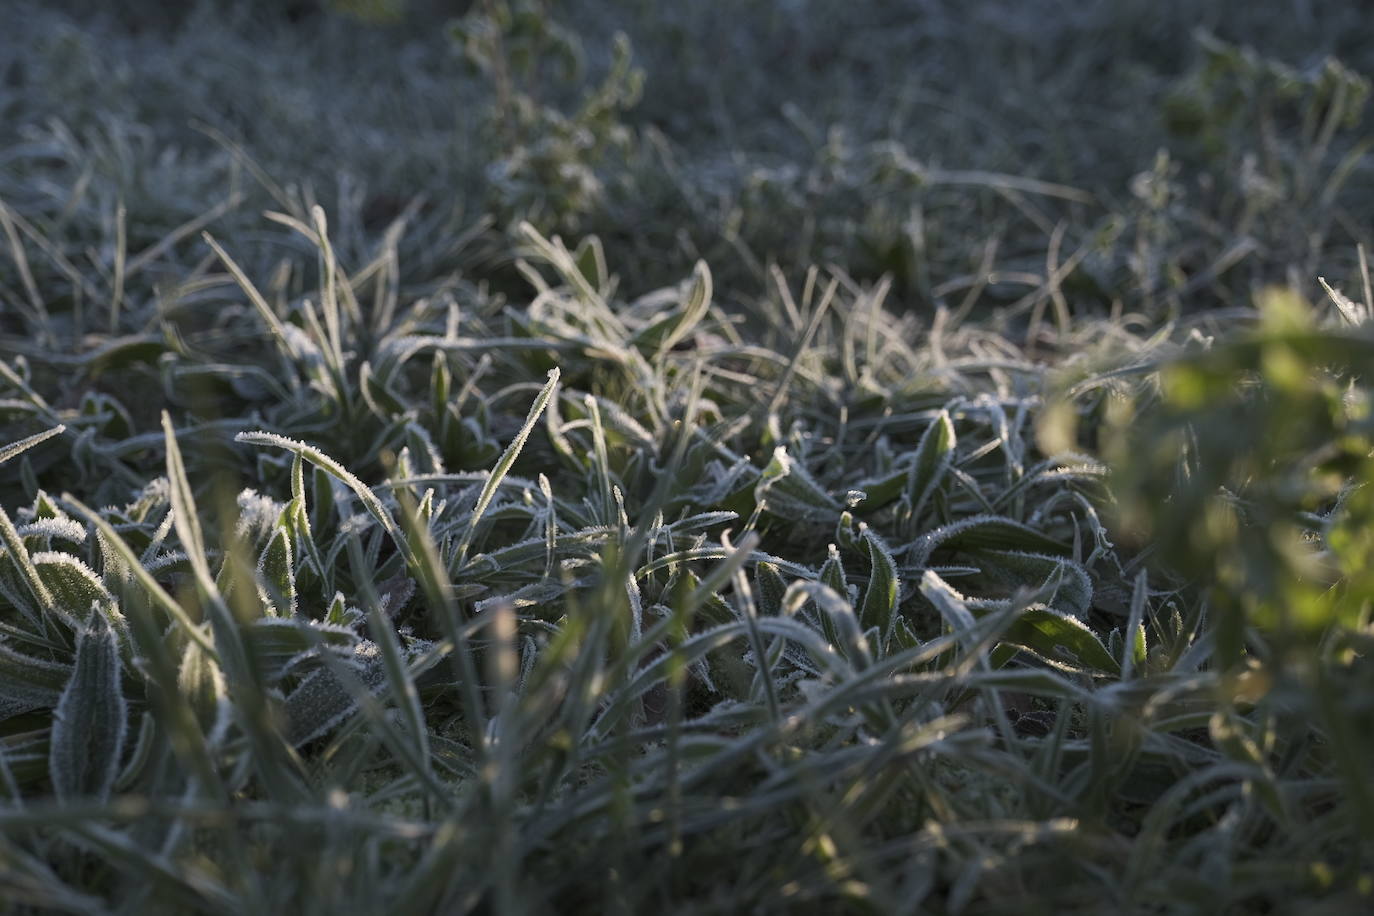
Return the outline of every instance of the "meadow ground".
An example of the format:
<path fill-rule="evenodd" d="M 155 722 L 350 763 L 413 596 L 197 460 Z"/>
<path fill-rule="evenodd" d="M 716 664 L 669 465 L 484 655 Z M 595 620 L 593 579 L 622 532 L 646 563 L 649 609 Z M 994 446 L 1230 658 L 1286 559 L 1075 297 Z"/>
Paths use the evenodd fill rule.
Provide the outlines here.
<path fill-rule="evenodd" d="M 1370 251 L 1374 188 L 1367 106 L 1374 56 L 1360 2 L 1139 0 L 699 0 L 541 0 L 128 3 L 11 1 L 0 55 L 0 913 L 1362 913 L 1374 908 L 1374 490 Z"/>

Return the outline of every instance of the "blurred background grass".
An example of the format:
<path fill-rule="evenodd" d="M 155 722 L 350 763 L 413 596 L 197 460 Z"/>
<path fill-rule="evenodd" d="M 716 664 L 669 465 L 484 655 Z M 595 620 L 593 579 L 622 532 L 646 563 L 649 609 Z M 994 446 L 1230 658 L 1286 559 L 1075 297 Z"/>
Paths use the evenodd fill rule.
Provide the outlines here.
<path fill-rule="evenodd" d="M 382 227 L 418 195 L 422 213 L 452 236 L 490 220 L 457 263 L 474 276 L 510 279 L 509 227 L 524 217 L 546 232 L 598 233 L 626 283 L 641 290 L 678 276 L 704 255 L 731 289 L 761 288 L 771 263 L 790 271 L 837 262 L 860 280 L 891 274 L 901 300 L 916 310 L 962 303 L 972 288 L 986 304 L 1015 304 L 1045 276 L 1049 253 L 1078 310 L 1124 308 L 1157 317 L 1180 309 L 1242 304 L 1260 282 L 1287 281 L 1312 294 L 1317 271 L 1350 280 L 1356 241 L 1367 241 L 1372 182 L 1362 102 L 1374 60 L 1360 3 L 1145 0 L 914 2 L 562 2 L 191 3 L 170 13 L 163 3 L 15 3 L 0 51 L 0 105 L 10 138 L 0 169 L 0 197 L 39 226 L 60 225 L 108 262 L 115 207 L 126 206 L 130 252 L 242 191 L 232 219 L 254 223 L 261 206 L 286 207 L 234 162 L 253 161 L 297 207 L 309 197 L 335 214 L 345 237 Z M 457 265 L 432 233 L 422 233 L 432 275 Z M 628 39 L 622 72 L 614 70 L 618 34 Z"/>

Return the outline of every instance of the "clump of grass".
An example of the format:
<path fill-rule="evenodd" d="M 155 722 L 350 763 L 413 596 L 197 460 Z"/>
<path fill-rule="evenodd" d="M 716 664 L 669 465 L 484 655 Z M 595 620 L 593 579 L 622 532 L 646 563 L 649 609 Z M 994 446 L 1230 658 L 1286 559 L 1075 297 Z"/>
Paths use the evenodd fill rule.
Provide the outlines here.
<path fill-rule="evenodd" d="M 578 146 L 580 109 L 502 56 L 555 38 L 598 61 L 598 37 L 559 32 L 534 4 L 483 3 L 461 26 L 481 79 L 454 83 L 460 99 L 496 78 L 529 109 L 517 132 L 467 154 L 521 165 L 496 199 L 371 199 L 393 187 L 418 196 L 463 171 L 416 177 L 452 147 L 454 122 L 412 132 L 370 192 L 344 176 L 325 207 L 305 160 L 319 141 L 340 175 L 375 162 L 364 128 L 319 103 L 264 109 L 151 161 L 143 149 L 176 115 L 130 107 L 88 116 L 54 85 L 13 95 L 22 112 L 57 103 L 79 128 L 31 122 L 0 183 L 5 333 L 0 343 L 0 592 L 0 877 L 16 910 L 180 912 L 567 911 L 1275 911 L 1298 905 L 1358 909 L 1370 895 L 1368 481 L 1368 274 L 1347 209 L 1362 199 L 1356 141 L 1362 77 L 1336 65 L 1300 72 L 1213 38 L 1169 80 L 1141 76 L 1145 103 L 1167 82 L 1171 116 L 1206 108 L 1206 130 L 1138 170 L 1132 204 L 1110 205 L 1111 168 L 1076 182 L 1088 145 L 1013 172 L 996 153 L 920 162 L 900 124 L 884 133 L 860 113 L 780 164 L 771 127 L 743 116 L 785 98 L 725 99 L 680 125 L 657 55 L 705 26 L 690 4 L 655 31 L 624 15 L 648 75 L 642 115 L 605 104 L 594 111 L 609 145 Z M 78 26 L 47 18 L 23 64 L 74 54 L 73 92 L 96 91 L 109 65 Z M 826 27 L 820 4 L 744 11 L 730 38 L 766 51 L 775 32 Z M 200 6 L 172 32 L 172 60 L 203 47 L 212 26 L 232 43 L 273 28 Z M 1296 289 L 1245 299 L 1251 285 L 1291 266 L 1300 289 L 1331 255 L 1330 316 L 1319 316 Z M 573 200 L 523 147 L 539 143 L 581 168 L 598 193 Z M 318 25 L 345 49 L 408 36 L 327 16 Z M 1232 104 L 1272 122 L 1261 167 L 1231 160 L 1251 129 Z M 386 83 L 341 91 L 360 112 L 420 96 Z M 703 123 L 735 125 L 729 164 L 683 133 Z M 1101 5 L 1047 44 L 1130 26 Z M 879 23 L 866 23 L 808 50 L 847 60 Z M 828 120 L 876 77 L 846 68 Z M 1055 137 L 1021 117 L 1007 149 L 1039 148 Z M 1190 196 L 1204 168 L 1251 190 Z M 924 40 L 959 21 L 943 12 L 893 35 Z M 312 112 L 320 117 L 301 151 L 279 145 Z M 1085 49 L 1060 77 L 1105 65 Z M 1057 82 L 1066 111 L 1084 103 Z"/>

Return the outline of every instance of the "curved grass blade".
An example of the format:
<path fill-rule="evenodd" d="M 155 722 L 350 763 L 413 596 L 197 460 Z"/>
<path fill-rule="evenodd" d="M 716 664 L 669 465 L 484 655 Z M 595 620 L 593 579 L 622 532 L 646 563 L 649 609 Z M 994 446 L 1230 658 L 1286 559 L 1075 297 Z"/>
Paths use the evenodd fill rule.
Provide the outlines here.
<path fill-rule="evenodd" d="M 464 565 L 479 522 L 489 506 L 503 480 L 523 448 L 535 424 L 547 405 L 560 380 L 560 370 L 556 367 L 548 372 L 548 380 L 537 396 L 520 430 L 500 458 L 486 479 L 458 545 L 456 556 L 459 568 Z"/>
<path fill-rule="evenodd" d="M 52 593 L 40 575 L 26 546 L 6 511 L 0 506 L 0 539 L 41 609 L 48 610 L 52 608 L 55 600 Z"/>
<path fill-rule="evenodd" d="M 303 442 L 264 431 L 244 432 L 235 435 L 235 441 L 252 445 L 270 446 L 287 450 L 302 457 L 324 472 L 346 485 L 359 498 L 367 512 L 376 519 L 404 557 L 408 566 L 414 568 L 418 561 L 403 532 L 387 508 L 369 487 L 335 460 L 319 450 Z"/>
<path fill-rule="evenodd" d="M 306 790 L 300 779 L 303 766 L 284 739 L 243 635 L 243 629 L 233 610 L 229 607 L 210 571 L 202 533 L 191 489 L 170 417 L 164 410 L 162 417 L 165 440 L 167 470 L 174 526 L 188 554 L 200 596 L 207 609 L 217 651 L 215 658 L 235 694 L 237 719 L 254 748 L 254 767 L 275 799 L 299 800 Z M 236 551 L 229 550 L 224 568 L 235 572 Z"/>
<path fill-rule="evenodd" d="M 283 354 L 293 360 L 298 356 L 286 328 L 263 296 L 237 263 L 215 240 L 208 232 L 201 232 L 202 237 L 228 269 L 233 277 L 270 328 Z"/>
<path fill-rule="evenodd" d="M 709 310 L 713 293 L 713 285 L 711 273 L 705 261 L 698 260 L 694 267 L 692 286 L 678 317 L 671 328 L 667 330 L 657 348 L 660 355 L 669 351 L 692 331 Z"/>

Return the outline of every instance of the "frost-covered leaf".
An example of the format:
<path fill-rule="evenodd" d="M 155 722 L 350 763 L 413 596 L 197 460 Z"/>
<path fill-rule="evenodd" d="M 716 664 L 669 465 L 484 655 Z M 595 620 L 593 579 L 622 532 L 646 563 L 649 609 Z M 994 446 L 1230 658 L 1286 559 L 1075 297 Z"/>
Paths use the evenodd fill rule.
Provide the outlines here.
<path fill-rule="evenodd" d="M 1060 610 L 1081 618 L 1086 615 L 1092 604 L 1093 588 L 1089 574 L 1081 565 L 1063 557 L 1019 551 L 987 549 L 974 553 L 982 572 L 1010 585 L 1045 590 L 1042 600 Z"/>
<path fill-rule="evenodd" d="M 264 604 L 276 616 L 291 616 L 296 612 L 297 600 L 293 554 L 290 535 L 286 524 L 278 524 L 260 555 L 256 571 L 260 581 L 260 596 Z M 286 605 L 279 607 L 275 604 L 279 601 Z"/>
<path fill-rule="evenodd" d="M 896 564 L 888 547 L 871 529 L 864 527 L 861 536 L 868 554 L 870 565 L 870 579 L 861 602 L 860 621 L 864 627 L 876 627 L 880 634 L 879 645 L 886 647 L 897 608 L 899 585 Z"/>
<path fill-rule="evenodd" d="M 680 307 L 674 310 L 639 333 L 636 342 L 647 349 L 651 348 L 660 354 L 666 353 L 687 336 L 708 312 L 712 297 L 712 278 L 708 265 L 703 261 L 698 261 L 694 268 L 691 286 Z"/>
<path fill-rule="evenodd" d="M 1003 635 L 1005 641 L 1019 645 L 1032 651 L 1050 663 L 1062 666 L 1086 668 L 1109 674 L 1119 674 L 1120 664 L 1090 629 L 1078 619 L 1042 606 L 1025 609 Z"/>
<path fill-rule="evenodd" d="M 1369 316 L 1368 309 L 1365 305 L 1355 302 L 1328 283 L 1324 277 L 1318 277 L 1318 281 L 1331 300 L 1337 307 L 1344 320 L 1351 326 L 1358 326 L 1368 320 Z"/>
<path fill-rule="evenodd" d="M 72 666 L 42 659 L 19 651 L 4 642 L 0 642 L 0 720 L 38 708 L 48 708 L 56 705 L 72 674 Z"/>
<path fill-rule="evenodd" d="M 86 540 L 86 528 L 68 517 L 41 517 L 35 521 L 18 526 L 17 530 L 21 538 L 59 539 L 74 544 L 82 544 Z"/>
<path fill-rule="evenodd" d="M 1009 518 L 993 515 L 977 515 L 936 529 L 925 534 L 910 546 L 913 562 L 925 566 L 936 549 L 999 549 L 1051 554 L 1065 556 L 1071 552 L 1070 547 L 1028 526 Z"/>
<path fill-rule="evenodd" d="M 198 581 L 204 585 L 214 581 L 209 570 L 208 555 L 191 487 L 169 414 L 165 410 L 161 416 L 165 439 L 169 492 L 175 529 Z"/>
<path fill-rule="evenodd" d="M 755 574 L 755 596 L 759 614 L 767 616 L 777 616 L 782 612 L 784 596 L 788 585 L 779 573 L 776 565 L 765 562 L 761 562 L 756 565 Z"/>
<path fill-rule="evenodd" d="M 755 501 L 765 501 L 769 512 L 783 518 L 799 521 L 817 521 L 833 519 L 841 510 L 841 506 L 815 479 L 802 463 L 790 456 L 785 446 L 776 446 L 770 462 L 764 469 L 754 488 Z"/>
<path fill-rule="evenodd" d="M 368 361 L 364 361 L 359 368 L 359 387 L 364 399 L 377 417 L 387 419 L 405 413 L 409 407 L 401 396 L 390 387 L 383 379 L 379 378 Z"/>
<path fill-rule="evenodd" d="M 305 677 L 287 697 L 285 705 L 288 719 L 288 739 L 292 745 L 299 747 L 323 735 L 339 725 L 357 710 L 358 704 L 352 692 L 328 667 L 318 669 Z M 365 642 L 356 649 L 354 659 L 344 663 L 366 690 L 375 695 L 386 689 L 387 679 L 385 669 L 375 647 Z"/>
<path fill-rule="evenodd" d="M 920 587 L 921 593 L 936 609 L 954 634 L 962 639 L 975 628 L 976 618 L 965 597 L 947 583 L 933 570 L 928 569 L 923 572 Z"/>
<path fill-rule="evenodd" d="M 346 485 L 359 499 L 370 515 L 377 520 L 410 564 L 414 564 L 416 560 L 404 535 L 391 513 L 377 496 L 374 491 L 338 462 L 321 451 L 300 441 L 293 440 L 265 431 L 237 433 L 235 441 L 249 444 L 282 448 L 300 456 L 330 476 Z M 317 509 L 321 507 L 321 483 L 318 475 L 315 479 L 315 492 Z"/>
<path fill-rule="evenodd" d="M 139 560 L 138 556 L 127 542 L 103 516 L 69 494 L 64 494 L 63 499 L 96 527 L 101 539 L 102 550 L 106 552 L 106 569 L 115 564 L 127 571 L 146 592 L 153 602 L 178 622 L 185 634 L 204 648 L 213 651 L 213 646 L 204 629 L 189 617 L 186 611 L 157 581 Z"/>
<path fill-rule="evenodd" d="M 53 596 L 52 609 L 77 629 L 89 625 L 94 604 L 103 606 L 113 602 L 113 597 L 97 574 L 80 559 L 69 554 L 57 552 L 38 552 L 31 557 L 40 578 Z"/>
<path fill-rule="evenodd" d="M 73 673 L 55 709 L 50 751 L 51 776 L 55 795 L 61 800 L 88 797 L 103 799 L 108 796 L 119 773 L 127 729 L 128 707 L 121 689 L 121 665 L 115 636 L 102 617 L 96 617 L 94 626 L 78 635 Z"/>
<path fill-rule="evenodd" d="M 799 602 L 812 601 L 818 610 L 827 639 L 832 647 L 852 664 L 860 668 L 867 667 L 870 660 L 869 647 L 852 604 L 833 589 L 821 582 L 803 581 L 793 582 L 789 587 L 784 600 L 785 606 L 798 606 Z"/>
<path fill-rule="evenodd" d="M 53 596 L 37 572 L 28 549 L 24 544 L 8 513 L 0 506 L 0 540 L 2 540 L 10 562 L 23 580 L 40 608 L 52 607 Z"/>
<path fill-rule="evenodd" d="M 548 373 L 547 381 L 534 400 L 523 424 L 489 474 L 478 496 L 457 547 L 457 555 L 460 564 L 465 561 L 479 522 L 491 503 L 502 481 L 521 452 L 539 417 L 543 413 L 559 383 L 560 371 L 555 368 Z"/>
<path fill-rule="evenodd" d="M 951 418 L 947 410 L 943 409 L 921 437 L 911 467 L 906 489 L 913 505 L 913 514 L 918 516 L 942 481 L 951 463 L 956 437 Z"/>

